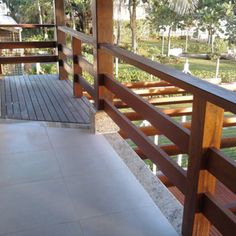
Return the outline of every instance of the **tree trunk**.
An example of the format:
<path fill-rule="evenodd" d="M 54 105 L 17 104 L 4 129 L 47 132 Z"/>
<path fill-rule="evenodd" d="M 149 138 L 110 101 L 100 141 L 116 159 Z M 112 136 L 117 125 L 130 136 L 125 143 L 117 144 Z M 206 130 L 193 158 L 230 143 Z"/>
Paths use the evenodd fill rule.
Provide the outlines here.
<path fill-rule="evenodd" d="M 137 29 L 136 18 L 136 14 L 137 0 L 129 0 L 129 4 L 128 8 L 129 8 L 130 19 L 130 23 L 132 38 L 132 50 L 135 52 L 137 52 Z"/>
<path fill-rule="evenodd" d="M 37 0 L 37 4 L 39 16 L 39 24 L 41 24 L 42 26 L 43 22 L 43 15 L 42 8 L 40 2 L 40 0 Z M 46 26 L 44 29 L 43 27 L 44 35 L 44 39 L 47 40 L 48 38 L 48 32 Z"/>
<path fill-rule="evenodd" d="M 163 56 L 164 55 L 164 51 L 165 41 L 164 31 L 163 30 L 162 37 L 162 46 L 161 55 Z"/>
<path fill-rule="evenodd" d="M 214 53 L 214 34 L 212 32 L 211 39 L 211 53 Z"/>
<path fill-rule="evenodd" d="M 71 10 L 71 14 L 72 26 L 75 31 L 76 29 L 76 25 L 74 13 L 73 7 Z"/>
<path fill-rule="evenodd" d="M 117 15 L 118 16 L 117 23 L 117 37 L 116 44 L 118 45 L 120 44 L 120 40 L 121 26 L 121 22 L 120 18 L 121 16 L 121 12 L 122 0 L 119 0 L 118 10 Z"/>
<path fill-rule="evenodd" d="M 186 38 L 185 49 L 185 53 L 187 53 L 188 49 L 188 41 L 189 33 L 189 29 L 187 29 L 186 32 Z"/>
<path fill-rule="evenodd" d="M 171 42 L 171 36 L 172 26 L 170 26 L 168 32 L 168 47 L 167 56 L 169 57 L 170 56 Z"/>

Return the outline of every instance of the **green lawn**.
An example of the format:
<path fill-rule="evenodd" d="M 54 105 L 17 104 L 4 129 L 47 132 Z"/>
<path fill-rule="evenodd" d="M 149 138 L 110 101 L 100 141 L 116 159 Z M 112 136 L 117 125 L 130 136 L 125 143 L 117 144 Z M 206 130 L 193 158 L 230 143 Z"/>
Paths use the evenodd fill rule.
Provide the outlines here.
<path fill-rule="evenodd" d="M 161 51 L 161 39 L 151 39 L 143 41 L 139 41 L 138 54 L 150 59 L 153 59 L 162 63 L 170 66 L 182 71 L 184 67 L 185 58 L 174 58 L 168 59 L 164 57 L 160 57 Z M 202 79 L 207 79 L 214 78 L 216 73 L 216 61 L 212 60 L 197 59 L 191 58 L 189 59 L 190 69 L 191 73 L 195 76 Z M 222 60 L 220 62 L 220 72 L 219 76 L 222 80 L 222 82 L 236 82 L 236 61 Z M 132 67 L 120 64 L 120 73 L 122 76 L 121 81 L 125 81 L 153 80 L 149 75 L 143 74 L 138 70 Z M 209 53 L 208 45 L 205 43 L 199 43 L 195 41 L 189 41 L 189 48 L 188 52 L 193 53 Z M 172 39 L 172 43 L 171 48 L 185 48 L 185 39 L 178 39 L 174 38 L 176 39 Z M 126 48 L 130 49 L 130 43 L 124 42 L 120 44 Z M 164 52 L 166 53 L 167 50 L 165 42 L 165 48 Z"/>

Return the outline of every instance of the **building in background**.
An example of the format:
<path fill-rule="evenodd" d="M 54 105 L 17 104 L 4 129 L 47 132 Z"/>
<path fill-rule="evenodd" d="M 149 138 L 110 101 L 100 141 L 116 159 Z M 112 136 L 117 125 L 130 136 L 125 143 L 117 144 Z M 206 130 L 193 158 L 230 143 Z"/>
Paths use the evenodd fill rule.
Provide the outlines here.
<path fill-rule="evenodd" d="M 15 42 L 17 41 L 21 41 L 21 30 L 23 30 L 19 27 L 1 27 L 1 25 L 16 25 L 17 23 L 10 15 L 10 11 L 6 4 L 1 0 L 0 1 L 0 42 L 7 42 L 11 41 Z M 5 65 L 0 66 L 0 73 L 13 75 L 16 74 L 22 74 L 22 65 L 20 64 L 18 65 Z M 14 56 L 23 54 L 21 49 L 17 49 L 11 50 L 7 49 L 1 50 L 0 48 L 0 54 L 3 55 Z"/>

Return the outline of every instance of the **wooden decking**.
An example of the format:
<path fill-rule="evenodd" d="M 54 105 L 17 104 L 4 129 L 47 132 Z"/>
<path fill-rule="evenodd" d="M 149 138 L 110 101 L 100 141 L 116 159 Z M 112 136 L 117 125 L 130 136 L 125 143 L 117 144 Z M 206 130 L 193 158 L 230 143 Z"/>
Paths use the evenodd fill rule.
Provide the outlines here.
<path fill-rule="evenodd" d="M 89 124 L 89 105 L 84 98 L 80 99 L 74 98 L 72 86 L 69 81 L 63 81 L 59 80 L 57 75 L 26 75 L 22 76 L 5 76 L 0 81 L 1 107 L 1 111 L 0 118 L 27 120 L 55 122 Z"/>

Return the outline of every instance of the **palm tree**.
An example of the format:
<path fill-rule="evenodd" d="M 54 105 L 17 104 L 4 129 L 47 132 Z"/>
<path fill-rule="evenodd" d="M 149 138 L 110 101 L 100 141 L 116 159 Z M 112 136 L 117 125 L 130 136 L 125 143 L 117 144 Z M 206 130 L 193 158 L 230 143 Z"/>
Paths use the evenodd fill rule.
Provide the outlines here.
<path fill-rule="evenodd" d="M 181 15 L 184 15 L 189 13 L 194 10 L 197 6 L 199 2 L 199 0 L 168 0 L 170 8 L 172 8 L 172 10 L 173 10 L 177 13 Z"/>

